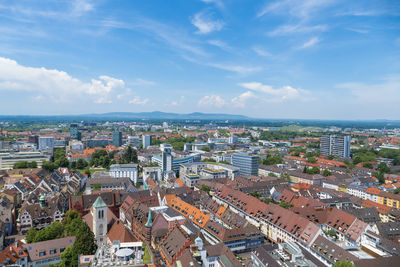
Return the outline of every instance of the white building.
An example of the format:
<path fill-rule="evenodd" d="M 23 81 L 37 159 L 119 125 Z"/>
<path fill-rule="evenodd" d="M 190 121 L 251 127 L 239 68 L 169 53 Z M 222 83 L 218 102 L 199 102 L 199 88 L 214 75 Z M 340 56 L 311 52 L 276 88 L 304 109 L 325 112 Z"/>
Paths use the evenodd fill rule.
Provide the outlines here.
<path fill-rule="evenodd" d="M 114 164 L 110 166 L 110 175 L 115 178 L 121 178 L 126 177 L 130 178 L 131 181 L 136 184 L 138 181 L 138 165 L 136 164 Z"/>
<path fill-rule="evenodd" d="M 149 148 L 147 147 L 151 146 L 151 139 L 152 139 L 151 135 L 143 135 L 142 138 L 142 144 L 144 149 Z"/>

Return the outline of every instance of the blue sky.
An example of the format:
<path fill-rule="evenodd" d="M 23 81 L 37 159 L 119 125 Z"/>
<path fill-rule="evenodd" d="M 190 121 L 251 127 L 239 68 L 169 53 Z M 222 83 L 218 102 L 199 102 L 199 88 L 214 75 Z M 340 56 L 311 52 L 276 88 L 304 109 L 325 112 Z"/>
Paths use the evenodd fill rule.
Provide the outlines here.
<path fill-rule="evenodd" d="M 0 114 L 75 114 L 123 111 L 139 112 L 156 110 L 181 113 L 198 112 L 232 113 L 264 118 L 342 119 L 400 119 L 400 2 L 396 0 L 282 0 L 274 1 L 232 0 L 98 0 L 94 1 L 84 0 L 21 0 L 17 1 L 0 1 Z"/>

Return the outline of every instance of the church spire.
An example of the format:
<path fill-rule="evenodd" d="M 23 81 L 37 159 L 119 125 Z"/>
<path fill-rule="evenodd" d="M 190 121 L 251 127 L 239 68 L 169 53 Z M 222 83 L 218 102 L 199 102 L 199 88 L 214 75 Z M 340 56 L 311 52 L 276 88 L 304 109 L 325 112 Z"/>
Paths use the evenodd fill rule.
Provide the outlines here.
<path fill-rule="evenodd" d="M 150 228 L 152 227 L 152 216 L 150 208 L 149 211 L 147 221 L 145 225 L 145 227 Z"/>

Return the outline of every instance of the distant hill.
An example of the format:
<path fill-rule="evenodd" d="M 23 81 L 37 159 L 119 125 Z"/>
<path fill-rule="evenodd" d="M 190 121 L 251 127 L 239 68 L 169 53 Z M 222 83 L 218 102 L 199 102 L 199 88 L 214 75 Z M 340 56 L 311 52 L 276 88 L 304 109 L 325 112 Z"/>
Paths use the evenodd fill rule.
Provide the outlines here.
<path fill-rule="evenodd" d="M 215 113 L 202 113 L 198 112 L 186 114 L 170 113 L 163 112 L 159 111 L 152 112 L 142 112 L 138 113 L 130 112 L 115 112 L 100 114 L 92 114 L 80 115 L 84 117 L 102 118 L 107 119 L 107 118 L 122 119 L 159 119 L 182 120 L 251 120 L 252 118 L 246 116 L 240 115 L 225 114 Z"/>

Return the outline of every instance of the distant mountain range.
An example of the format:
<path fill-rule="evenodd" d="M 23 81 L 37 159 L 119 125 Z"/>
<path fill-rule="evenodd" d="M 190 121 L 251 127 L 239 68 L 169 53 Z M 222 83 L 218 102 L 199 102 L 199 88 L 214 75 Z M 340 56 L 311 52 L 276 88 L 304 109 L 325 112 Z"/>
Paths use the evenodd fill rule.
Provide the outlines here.
<path fill-rule="evenodd" d="M 185 114 L 173 113 L 169 113 L 158 111 L 151 112 L 141 112 L 137 113 L 131 112 L 115 112 L 99 114 L 92 114 L 82 115 L 80 116 L 87 117 L 102 118 L 106 119 L 107 118 L 122 119 L 126 118 L 127 119 L 158 119 L 181 120 L 249 120 L 254 119 L 243 115 L 237 115 L 217 113 L 203 113 L 197 112 Z"/>
<path fill-rule="evenodd" d="M 59 119 L 76 120 L 88 120 L 92 119 L 97 120 L 133 120 L 137 119 L 160 120 L 231 120 L 229 121 L 236 120 L 236 121 L 243 120 L 254 120 L 256 119 L 241 115 L 237 115 L 217 113 L 202 113 L 198 112 L 186 114 L 172 113 L 163 112 L 159 111 L 154 111 L 152 112 L 114 112 L 98 114 L 90 114 L 68 115 L 0 115 L 0 119 L 7 119 L 20 121 L 27 120 L 55 120 Z"/>

